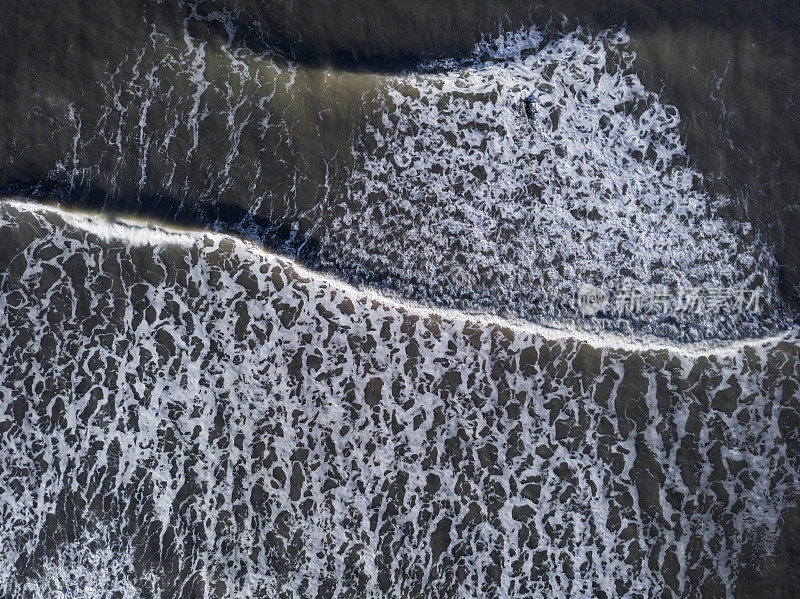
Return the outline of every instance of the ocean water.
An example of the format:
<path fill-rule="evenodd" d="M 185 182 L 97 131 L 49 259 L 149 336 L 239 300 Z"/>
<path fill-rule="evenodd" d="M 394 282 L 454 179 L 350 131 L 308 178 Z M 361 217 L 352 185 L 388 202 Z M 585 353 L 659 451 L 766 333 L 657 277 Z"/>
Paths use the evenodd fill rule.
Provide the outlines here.
<path fill-rule="evenodd" d="M 335 197 L 334 218 L 320 237 L 325 261 L 366 280 L 392 281 L 408 295 L 426 295 L 465 307 L 479 305 L 531 319 L 575 317 L 575 297 L 581 284 L 621 287 L 670 288 L 702 285 L 748 289 L 776 280 L 771 254 L 750 224 L 727 221 L 716 215 L 716 207 L 727 199 L 710 197 L 699 189 L 700 173 L 688 166 L 679 130 L 680 116 L 675 106 L 665 105 L 630 71 L 633 58 L 625 32 L 585 33 L 580 29 L 548 42 L 539 30 L 515 31 L 478 45 L 469 60 L 425 63 L 421 68 L 435 73 L 390 77 L 380 110 L 381 124 L 355 143 L 356 164 L 348 181 L 346 197 Z M 746 322 L 744 316 L 724 319 L 708 313 L 676 319 L 667 315 L 637 323 L 646 330 L 677 337 L 747 336 L 781 324 L 776 292 L 766 285 L 765 301 L 777 314 Z M 606 318 L 605 329 L 621 325 Z M 531 98 L 526 108 L 519 98 Z"/>
<path fill-rule="evenodd" d="M 798 27 L 792 7 L 667 3 L 657 13 L 634 2 L 597 6 L 462 1 L 436 10 L 426 3 L 144 2 L 10 4 L 2 28 L 0 198 L 0 597 L 126 598 L 333 597 L 704 597 L 795 596 L 800 584 L 796 552 L 800 394 L 796 222 L 798 133 L 794 95 Z M 695 288 L 762 292 L 760 310 L 582 314 L 577 294 L 587 284 L 611 294 L 632 287 L 648 294 Z"/>
<path fill-rule="evenodd" d="M 602 339 L 550 338 L 546 332 L 407 306 L 323 278 L 244 242 L 223 235 L 157 232 L 6 202 L 3 208 L 3 400 L 4 404 L 3 583 L 10 593 L 46 593 L 78 583 L 87 595 L 118 590 L 130 596 L 420 596 L 649 596 L 666 589 L 682 594 L 730 588 L 746 542 L 768 549 L 797 483 L 798 353 L 796 335 L 711 350 L 604 346 Z"/>

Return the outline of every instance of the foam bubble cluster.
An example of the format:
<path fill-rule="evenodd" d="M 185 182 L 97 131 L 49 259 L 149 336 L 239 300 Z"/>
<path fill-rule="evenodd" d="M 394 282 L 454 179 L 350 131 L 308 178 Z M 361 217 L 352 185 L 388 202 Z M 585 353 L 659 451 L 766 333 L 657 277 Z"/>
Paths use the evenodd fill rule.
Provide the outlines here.
<path fill-rule="evenodd" d="M 113 527 L 104 522 L 93 534 L 85 530 L 76 542 L 60 544 L 44 561 L 39 570 L 39 576 L 30 578 L 22 586 L 22 596 L 33 599 L 143 599 L 153 596 L 154 586 L 152 573 L 137 571 L 131 552 L 120 540 L 108 538 Z"/>
<path fill-rule="evenodd" d="M 745 224 L 729 222 L 714 214 L 718 205 L 703 191 L 701 175 L 690 166 L 679 134 L 679 112 L 644 87 L 633 71 L 628 36 L 621 32 L 588 33 L 580 30 L 552 39 L 534 30 L 506 34 L 478 46 L 471 60 L 434 62 L 421 65 L 422 72 L 387 78 L 376 122 L 354 147 L 356 163 L 337 219 L 325 233 L 328 264 L 352 274 L 354 279 L 390 284 L 406 295 L 434 299 L 462 307 L 479 306 L 535 320 L 576 317 L 575 294 L 582 282 L 610 290 L 628 287 L 662 290 L 698 286 L 748 289 L 764 285 L 768 304 L 774 304 L 772 255 Z M 625 323 L 603 322 L 609 328 L 628 326 L 683 338 L 756 334 L 771 318 L 755 319 L 748 315 L 716 316 L 707 314 L 650 316 Z"/>
<path fill-rule="evenodd" d="M 73 597 L 88 584 L 156 597 L 374 597 L 397 596 L 577 597 L 730 596 L 746 553 L 769 551 L 781 517 L 798 491 L 799 350 L 796 337 L 692 356 L 676 350 L 619 350 L 401 305 L 310 273 L 247 243 L 217 234 L 154 234 L 14 202 L 0 202 L 0 542 L 0 595 L 19 596 L 28 588 L 69 588 Z M 105 552 L 120 556 L 117 571 Z M 79 550 L 84 538 L 100 540 Z"/>
<path fill-rule="evenodd" d="M 196 6 L 179 3 L 181 18 L 172 28 L 153 20 L 148 36 L 129 50 L 118 64 L 109 66 L 97 82 L 99 105 L 70 102 L 66 116 L 53 125 L 72 132 L 71 144 L 47 174 L 47 181 L 57 181 L 68 188 L 65 198 L 94 189 L 105 195 L 105 206 L 173 217 L 207 219 L 209 227 L 225 207 L 241 219 L 226 224 L 230 228 L 254 228 L 254 219 L 263 225 L 258 234 L 266 238 L 294 215 L 295 196 L 305 160 L 292 149 L 297 126 L 292 89 L 297 75 L 297 65 L 276 56 L 268 47 L 257 53 L 235 43 L 233 15 L 223 10 L 200 16 Z M 37 185 L 32 192 L 41 193 Z"/>
<path fill-rule="evenodd" d="M 249 49 L 228 11 L 206 12 L 181 4 L 172 27 L 154 18 L 149 35 L 98 81 L 99 108 L 74 102 L 53 127 L 69 146 L 32 193 L 41 193 L 52 181 L 63 185 L 65 198 L 104 195 L 104 205 L 241 233 L 360 284 L 370 284 L 440 306 L 491 311 L 536 322 L 563 324 L 574 319 L 579 327 L 692 339 L 755 337 L 786 326 L 785 309 L 776 293 L 773 252 L 747 225 L 722 219 L 717 208 L 726 198 L 712 199 L 704 190 L 701 174 L 692 168 L 680 135 L 678 110 L 644 87 L 634 72 L 629 39 L 623 32 L 548 34 L 535 29 L 515 31 L 480 43 L 470 58 L 426 63 L 407 75 L 349 73 L 289 62 L 267 48 Z M 583 319 L 574 299 L 583 283 L 611 291 L 637 286 L 649 295 L 693 287 L 764 290 L 761 314 L 661 313 L 619 318 L 609 312 Z"/>

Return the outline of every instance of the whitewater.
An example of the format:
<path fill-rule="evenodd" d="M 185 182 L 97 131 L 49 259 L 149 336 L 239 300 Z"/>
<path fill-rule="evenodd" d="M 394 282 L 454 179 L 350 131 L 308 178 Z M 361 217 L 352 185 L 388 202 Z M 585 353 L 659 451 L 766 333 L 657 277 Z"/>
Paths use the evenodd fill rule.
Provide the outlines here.
<path fill-rule="evenodd" d="M 664 93 L 648 89 L 636 73 L 635 44 L 624 30 L 502 29 L 459 58 L 425 60 L 404 70 L 334 69 L 243 40 L 238 14 L 178 2 L 172 16 L 149 4 L 136 35 L 98 67 L 98 80 L 86 94 L 45 94 L 42 139 L 14 141 L 3 175 L 22 182 L 33 153 L 37 178 L 0 196 L 0 598 L 395 597 L 581 598 L 734 597 L 741 573 L 752 573 L 776 547 L 785 513 L 796 508 L 800 486 L 800 333 L 780 289 L 776 247 L 736 212 L 736 200 L 713 193 L 682 140 L 682 117 Z M 764 290 L 760 313 L 581 314 L 576 294 L 586 283 L 610 292 L 630 285 L 650 292 L 696 287 Z"/>
<path fill-rule="evenodd" d="M 9 596 L 101 597 L 115 590 L 125 596 L 345 596 L 647 597 L 668 588 L 680 596 L 704 591 L 729 596 L 746 550 L 770 551 L 782 512 L 793 504 L 797 491 L 798 345 L 795 331 L 778 338 L 702 350 L 619 348 L 427 308 L 406 306 L 309 271 L 226 234 L 155 230 L 16 201 L 0 202 L 0 348 L 0 471 L 3 481 L 0 499 L 0 590 Z"/>
<path fill-rule="evenodd" d="M 217 11 L 201 15 L 191 10 L 177 37 L 153 25 L 148 38 L 108 70 L 99 93 L 101 109 L 96 115 L 71 107 L 59 130 L 71 142 L 46 175 L 67 188 L 61 201 L 81 208 L 80 190 L 95 187 L 104 191 L 103 204 L 82 207 L 154 217 L 237 233 L 357 285 L 371 285 L 404 299 L 558 327 L 567 323 L 584 331 L 694 341 L 763 337 L 791 327 L 791 315 L 778 290 L 775 248 L 748 221 L 729 218 L 733 199 L 710 193 L 707 178 L 693 166 L 681 136 L 681 116 L 675 106 L 644 86 L 634 69 L 635 48 L 625 30 L 553 32 L 528 27 L 485 38 L 465 58 L 425 61 L 402 73 L 359 73 L 300 64 L 267 49 L 258 53 L 236 42 L 235 15 Z M 648 294 L 693 287 L 763 290 L 763 308 L 759 314 L 670 313 L 585 318 L 575 310 L 574 297 L 584 283 L 609 291 L 636 286 Z M 224 31 L 221 40 L 203 29 Z"/>

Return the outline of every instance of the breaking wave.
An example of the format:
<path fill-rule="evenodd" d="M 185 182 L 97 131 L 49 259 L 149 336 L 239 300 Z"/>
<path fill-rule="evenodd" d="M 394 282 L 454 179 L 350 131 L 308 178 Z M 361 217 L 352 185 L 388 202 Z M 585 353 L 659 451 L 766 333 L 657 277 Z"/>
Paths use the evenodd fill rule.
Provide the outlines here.
<path fill-rule="evenodd" d="M 443 307 L 490 312 L 531 322 L 684 340 L 756 338 L 788 326 L 787 310 L 777 293 L 774 250 L 746 224 L 721 218 L 719 208 L 727 199 L 710 197 L 680 138 L 678 110 L 644 87 L 634 72 L 632 46 L 624 31 L 554 33 L 531 29 L 508 32 L 478 45 L 470 58 L 422 63 L 414 72 L 401 75 L 345 72 L 292 62 L 265 48 L 254 50 L 241 43 L 232 14 L 222 11 L 203 13 L 181 3 L 181 24 L 152 23 L 148 37 L 105 73 L 97 91 L 100 108 L 71 103 L 65 117 L 52 126 L 70 144 L 45 177 L 65 185 L 64 200 L 101 191 L 103 209 L 137 213 L 239 233 L 361 285 L 373 285 L 405 297 Z M 695 287 L 743 289 L 762 288 L 765 308 L 759 315 L 702 313 L 581 318 L 574 297 L 583 283 L 612 291 L 633 286 L 656 292 Z M 44 189 L 39 183 L 22 191 L 36 195 Z"/>
<path fill-rule="evenodd" d="M 387 78 L 379 96 L 374 125 L 354 143 L 355 166 L 348 182 L 346 198 L 332 197 L 334 221 L 323 230 L 323 263 L 357 280 L 388 284 L 407 296 L 431 299 L 465 308 L 476 306 L 537 321 L 576 319 L 575 295 L 583 282 L 607 289 L 634 287 L 663 290 L 699 286 L 747 289 L 762 286 L 772 311 L 759 318 L 743 315 L 651 315 L 622 322 L 597 318 L 593 324 L 612 330 L 636 330 L 687 339 L 757 335 L 779 324 L 772 252 L 745 223 L 729 222 L 714 214 L 724 198 L 713 200 L 703 189 L 701 175 L 690 166 L 679 132 L 679 112 L 644 87 L 632 70 L 633 54 L 625 32 L 590 33 L 580 30 L 555 38 L 535 29 L 509 33 L 478 45 L 471 60 L 430 62 L 420 66 L 421 72 Z"/>
<path fill-rule="evenodd" d="M 322 596 L 650 597 L 660 595 L 730 597 L 747 554 L 770 551 L 782 512 L 797 501 L 800 359 L 796 332 L 782 339 L 699 352 L 616 349 L 429 310 L 412 309 L 312 273 L 242 241 L 219 234 L 158 231 L 83 217 L 19 202 L 0 202 L 0 403 L 0 593 L 14 597 L 42 588 L 68 588 L 74 597 L 90 586 L 155 597 Z"/>

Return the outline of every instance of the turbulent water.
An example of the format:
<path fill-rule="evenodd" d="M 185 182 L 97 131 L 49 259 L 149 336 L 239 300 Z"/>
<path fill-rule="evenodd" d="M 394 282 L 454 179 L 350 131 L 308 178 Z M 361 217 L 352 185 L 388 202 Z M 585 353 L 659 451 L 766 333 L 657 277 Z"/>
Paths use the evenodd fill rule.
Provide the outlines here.
<path fill-rule="evenodd" d="M 11 8 L 0 82 L 13 82 L 16 93 L 0 93 L 0 115 L 7 133 L 0 147 L 0 452 L 0 597 L 125 598 L 360 597 L 741 597 L 753 588 L 792 598 L 800 585 L 795 556 L 786 545 L 800 490 L 800 365 L 796 244 L 784 229 L 800 212 L 785 166 L 768 167 L 749 113 L 728 89 L 728 75 L 749 86 L 748 51 L 778 65 L 763 40 L 733 54 L 723 72 L 698 60 L 692 85 L 654 78 L 653 72 L 683 72 L 661 28 L 634 12 L 629 28 L 586 7 L 574 21 L 537 19 L 526 2 L 488 2 L 443 16 L 421 2 L 377 7 L 309 8 L 305 2 L 126 2 Z M 761 310 L 583 314 L 576 295 L 587 284 L 614 294 L 631 287 L 648 294 L 695 288 L 762 292 Z M 774 122 L 766 122 L 785 163 L 794 151 L 793 95 L 775 92 Z M 748 106 L 768 103 L 753 83 Z M 719 158 L 725 172 L 707 170 Z"/>
<path fill-rule="evenodd" d="M 460 305 L 478 303 L 526 317 L 576 316 L 574 299 L 581 282 L 599 286 L 686 287 L 700 284 L 748 289 L 774 279 L 770 253 L 745 225 L 716 218 L 710 197 L 698 190 L 699 172 L 688 168 L 678 128 L 680 117 L 675 106 L 665 105 L 630 72 L 632 56 L 625 48 L 629 39 L 623 32 L 587 35 L 579 30 L 545 44 L 539 30 L 515 32 L 476 47 L 475 58 L 466 64 L 432 63 L 423 67 L 448 70 L 445 74 L 414 75 L 390 80 L 382 126 L 355 147 L 364 157 L 351 174 L 342 214 L 327 226 L 324 248 L 349 257 L 358 270 L 394 278 L 408 295 L 423 287 L 440 301 L 458 297 Z M 762 331 L 765 323 L 743 322 L 741 317 L 724 320 L 706 312 L 674 322 L 647 321 L 647 329 L 681 335 L 691 324 L 693 335 L 744 335 Z M 768 286 L 768 305 L 778 299 Z M 527 109 L 519 100 L 532 97 Z"/>
<path fill-rule="evenodd" d="M 79 218 L 7 202 L 2 206 L 3 378 L 3 584 L 11 592 L 41 593 L 82 580 L 98 594 L 116 587 L 133 596 L 422 596 L 652 596 L 662 588 L 693 596 L 699 589 L 725 591 L 741 564 L 741 549 L 748 543 L 770 547 L 779 517 L 797 489 L 798 354 L 795 337 L 688 356 L 679 349 L 614 349 L 578 339 L 550 339 L 540 332 L 409 308 L 321 278 L 250 245 L 218 235 L 166 234 L 119 225 L 110 228 Z M 109 560 L 108 551 L 132 557 Z"/>
<path fill-rule="evenodd" d="M 550 40 L 538 29 L 523 29 L 481 42 L 467 59 L 425 62 L 415 67 L 424 74 L 370 76 L 308 69 L 268 51 L 258 54 L 234 44 L 236 30 L 230 14 L 191 14 L 184 20 L 182 40 L 169 37 L 154 24 L 143 46 L 129 52 L 100 83 L 101 111 L 69 104 L 62 131 L 71 136 L 66 151 L 31 191 L 38 193 L 53 181 L 62 181 L 69 193 L 100 186 L 108 198 L 129 197 L 134 212 L 157 212 L 171 219 L 190 210 L 201 223 L 236 231 L 359 283 L 376 284 L 413 298 L 451 307 L 480 308 L 537 321 L 577 319 L 580 326 L 651 333 L 686 339 L 753 336 L 786 327 L 788 316 L 777 288 L 777 266 L 772 249 L 748 223 L 722 219 L 715 212 L 730 199 L 710 196 L 702 187 L 702 175 L 687 164 L 678 110 L 647 90 L 632 70 L 633 53 L 624 31 L 585 32 L 580 29 Z M 759 319 L 746 314 L 665 314 L 646 319 L 581 319 L 575 304 L 575 294 L 585 282 L 611 289 L 635 285 L 655 290 L 705 286 L 741 289 L 763 288 L 766 309 Z M 329 111 L 355 96 L 359 124 L 342 134 L 327 122 Z M 203 40 L 191 27 L 212 23 L 228 32 L 226 40 Z"/>

